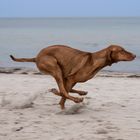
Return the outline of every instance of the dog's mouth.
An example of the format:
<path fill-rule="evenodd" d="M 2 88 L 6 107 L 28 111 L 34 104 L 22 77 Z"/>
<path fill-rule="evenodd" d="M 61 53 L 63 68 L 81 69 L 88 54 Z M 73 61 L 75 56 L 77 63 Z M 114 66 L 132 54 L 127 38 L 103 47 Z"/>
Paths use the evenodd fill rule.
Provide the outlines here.
<path fill-rule="evenodd" d="M 136 57 L 136 55 L 132 54 L 131 57 L 130 55 L 126 61 L 131 61 L 135 59 Z"/>
<path fill-rule="evenodd" d="M 133 61 L 136 57 L 136 55 L 133 54 L 132 59 Z"/>

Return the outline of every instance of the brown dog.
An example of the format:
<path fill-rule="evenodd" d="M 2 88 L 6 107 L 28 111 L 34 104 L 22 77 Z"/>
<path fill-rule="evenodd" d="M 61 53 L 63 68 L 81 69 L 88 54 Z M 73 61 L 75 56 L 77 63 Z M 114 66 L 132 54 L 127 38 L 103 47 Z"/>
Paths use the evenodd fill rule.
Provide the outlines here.
<path fill-rule="evenodd" d="M 82 102 L 84 98 L 80 98 L 74 97 L 68 94 L 70 92 L 74 93 L 78 93 L 80 95 L 85 95 L 88 93 L 86 92 L 73 89 L 73 87 L 76 83 L 80 82 L 84 82 L 90 79 L 100 70 L 106 66 L 110 66 L 114 63 L 116 63 L 120 61 L 130 61 L 132 60 L 137 56 L 127 51 L 121 47 L 116 45 L 112 45 L 100 51 L 93 53 L 81 51 L 67 46 L 61 45 L 53 45 L 55 46 L 50 46 L 40 51 L 36 58 L 16 58 L 11 55 L 10 56 L 14 61 L 23 62 L 35 62 L 37 66 L 40 71 L 46 74 L 48 74 L 54 77 L 57 83 L 59 88 L 60 93 L 55 89 L 50 90 L 57 95 L 62 96 L 62 97 L 59 104 L 60 104 L 62 109 L 66 108 L 65 107 L 65 103 L 66 99 L 70 99 L 76 103 Z"/>

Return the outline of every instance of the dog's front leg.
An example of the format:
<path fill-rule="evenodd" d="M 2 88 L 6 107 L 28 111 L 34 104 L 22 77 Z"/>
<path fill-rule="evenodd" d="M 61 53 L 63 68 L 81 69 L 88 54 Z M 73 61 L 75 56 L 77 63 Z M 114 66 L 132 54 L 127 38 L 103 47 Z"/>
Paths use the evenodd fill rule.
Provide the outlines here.
<path fill-rule="evenodd" d="M 83 91 L 72 89 L 69 91 L 72 93 L 78 93 L 80 96 L 87 95 L 88 92 L 84 91 Z"/>

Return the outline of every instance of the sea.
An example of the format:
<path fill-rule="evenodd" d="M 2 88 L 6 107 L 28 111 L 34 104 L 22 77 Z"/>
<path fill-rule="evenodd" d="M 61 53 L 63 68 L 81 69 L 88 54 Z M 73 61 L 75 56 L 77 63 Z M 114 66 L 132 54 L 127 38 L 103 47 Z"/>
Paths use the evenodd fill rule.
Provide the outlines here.
<path fill-rule="evenodd" d="M 140 17 L 121 17 L 99 18 L 97 17 L 91 18 L 85 17 L 87 18 L 74 18 L 69 18 L 0 18 L 0 67 L 33 67 L 31 68 L 37 67 L 32 63 L 20 63 L 14 62 L 10 59 L 9 55 L 11 54 L 17 57 L 32 57 L 36 56 L 41 49 L 51 45 L 61 44 L 70 46 L 77 49 L 90 52 L 95 52 L 107 47 L 112 44 L 116 44 L 121 46 L 137 55 L 136 60 L 129 62 L 121 62 L 113 65 L 109 67 L 104 68 L 105 70 L 121 72 L 127 72 L 140 73 Z"/>

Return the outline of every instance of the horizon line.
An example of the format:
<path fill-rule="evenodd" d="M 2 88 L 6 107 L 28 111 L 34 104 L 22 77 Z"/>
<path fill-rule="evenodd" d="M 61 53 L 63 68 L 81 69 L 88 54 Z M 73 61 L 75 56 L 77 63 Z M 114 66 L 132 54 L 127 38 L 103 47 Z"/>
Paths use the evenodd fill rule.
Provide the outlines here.
<path fill-rule="evenodd" d="M 18 19 L 23 18 L 140 18 L 140 16 L 61 16 L 57 17 L 59 16 L 54 16 L 42 17 L 38 17 L 32 16 L 34 17 L 30 17 L 26 16 L 28 17 L 0 17 L 1 19 L 4 18 L 10 18 L 8 19 L 16 18 L 20 18 Z"/>

